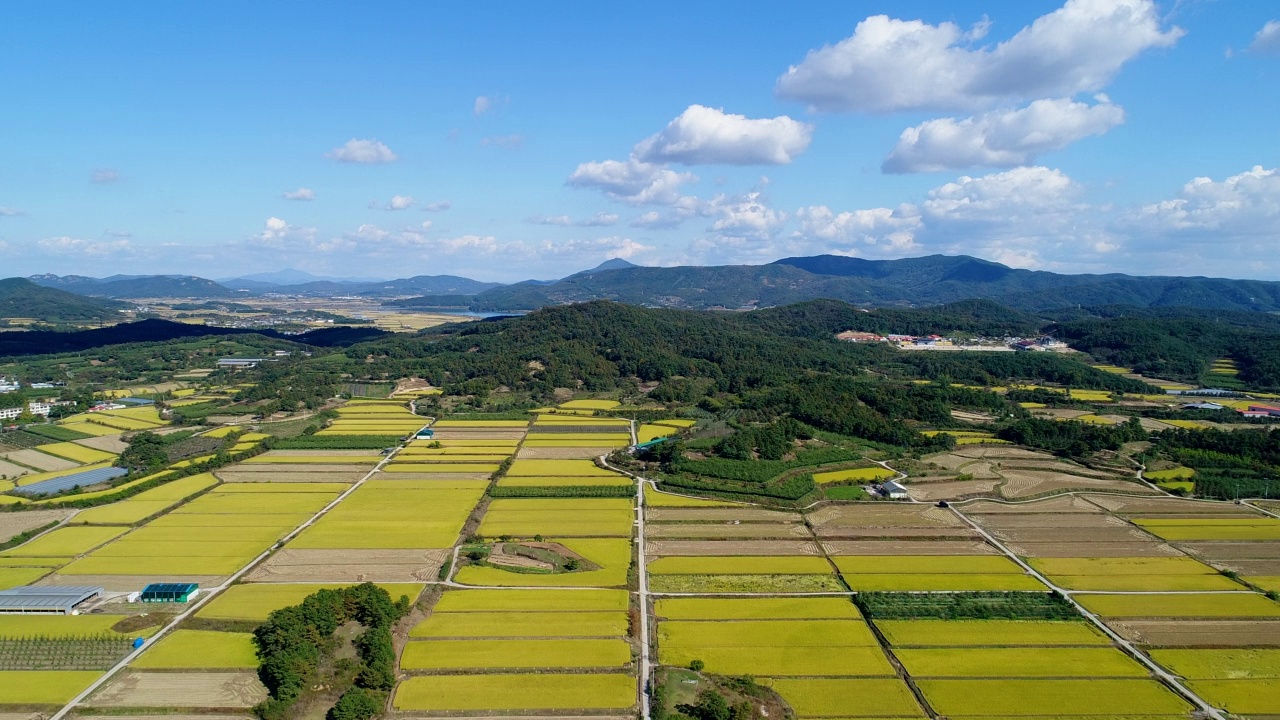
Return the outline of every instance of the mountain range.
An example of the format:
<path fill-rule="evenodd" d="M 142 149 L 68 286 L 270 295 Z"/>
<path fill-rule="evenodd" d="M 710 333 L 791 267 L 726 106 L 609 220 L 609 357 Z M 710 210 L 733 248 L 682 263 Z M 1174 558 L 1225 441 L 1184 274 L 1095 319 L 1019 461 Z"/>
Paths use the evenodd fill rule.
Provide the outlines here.
<path fill-rule="evenodd" d="M 835 299 L 863 306 L 927 306 L 969 299 L 987 299 L 1021 310 L 1039 312 L 1079 306 L 1192 307 L 1204 309 L 1280 312 L 1280 282 L 1192 277 L 1135 276 L 1122 274 L 1067 274 L 1019 269 L 972 257 L 936 255 L 895 260 L 871 260 L 829 255 L 786 258 L 764 265 L 641 267 L 620 259 L 553 281 L 532 280 L 506 285 L 453 276 L 422 276 L 378 282 L 320 278 L 293 270 L 215 282 L 192 276 L 116 276 L 101 279 L 73 276 L 40 275 L 30 278 L 35 283 L 81 294 L 115 298 L 164 297 L 248 297 L 269 293 L 304 295 L 350 295 L 384 299 L 390 304 L 405 307 L 456 307 L 488 312 L 523 311 L 553 305 L 604 299 L 639 305 L 696 309 L 747 309 L 784 305 L 817 298 Z"/>

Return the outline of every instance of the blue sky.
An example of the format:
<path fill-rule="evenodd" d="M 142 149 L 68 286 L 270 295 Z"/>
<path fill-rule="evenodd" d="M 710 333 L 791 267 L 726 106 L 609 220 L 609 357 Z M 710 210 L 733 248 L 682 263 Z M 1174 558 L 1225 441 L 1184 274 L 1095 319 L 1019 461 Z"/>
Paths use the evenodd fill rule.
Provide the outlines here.
<path fill-rule="evenodd" d="M 321 274 L 391 277 L 448 272 L 496 280 L 560 277 L 617 255 L 645 265 L 759 263 L 790 255 L 830 252 L 872 258 L 965 253 L 1024 267 L 1070 272 L 1130 272 L 1280 279 L 1280 6 L 1237 0 L 1083 0 L 1027 2 L 655 3 L 618 7 L 597 3 L 454 5 L 411 3 L 32 3 L 8 5 L 0 34 L 0 274 L 186 273 L 220 277 L 295 267 Z"/>

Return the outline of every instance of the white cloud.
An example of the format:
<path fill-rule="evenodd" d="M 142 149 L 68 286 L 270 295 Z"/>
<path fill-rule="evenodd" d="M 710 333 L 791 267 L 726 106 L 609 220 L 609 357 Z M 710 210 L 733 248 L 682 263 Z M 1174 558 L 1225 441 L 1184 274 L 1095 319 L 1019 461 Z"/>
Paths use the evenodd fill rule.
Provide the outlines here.
<path fill-rule="evenodd" d="M 809 206 L 798 210 L 795 217 L 801 223 L 796 235 L 829 243 L 829 248 L 844 248 L 851 245 L 874 245 L 886 242 L 897 251 L 914 247 L 914 234 L 921 226 L 922 220 L 912 207 L 906 215 L 888 208 L 877 208 L 836 213 L 826 206 Z"/>
<path fill-rule="evenodd" d="M 441 212 L 449 210 L 452 206 L 452 202 L 448 200 L 425 203 L 421 208 L 423 211 L 432 212 Z"/>
<path fill-rule="evenodd" d="M 317 232 L 316 228 L 294 226 L 282 219 L 274 216 L 266 220 L 262 231 L 252 236 L 252 240 L 265 246 L 280 248 L 289 247 L 308 246 L 314 242 Z"/>
<path fill-rule="evenodd" d="M 375 139 L 353 139 L 326 154 L 327 157 L 341 163 L 370 164 L 382 164 L 394 162 L 398 159 L 397 155 L 385 144 Z"/>
<path fill-rule="evenodd" d="M 1062 148 L 1084 137 L 1103 134 L 1124 122 L 1125 116 L 1123 109 L 1100 96 L 1101 100 L 1093 105 L 1068 99 L 1038 100 L 1023 108 L 996 111 L 965 119 L 947 118 L 931 120 L 903 131 L 897 145 L 883 163 L 882 170 L 891 173 L 933 172 L 981 166 L 1006 167 L 1029 164 L 1040 154 Z"/>
<path fill-rule="evenodd" d="M 1148 236 L 1166 237 L 1170 234 L 1189 234 L 1213 241 L 1227 242 L 1247 237 L 1266 238 L 1280 242 L 1280 169 L 1256 166 L 1250 170 L 1218 182 L 1206 177 L 1197 177 L 1182 187 L 1179 197 L 1144 206 L 1126 216 L 1124 226 Z"/>
<path fill-rule="evenodd" d="M 92 171 L 90 177 L 90 182 L 94 184 L 112 184 L 118 182 L 122 179 L 121 173 L 117 170 L 109 168 L 99 168 Z"/>
<path fill-rule="evenodd" d="M 525 141 L 524 136 L 519 134 L 511 134 L 507 135 L 483 137 L 479 142 L 483 146 L 514 150 L 522 148 Z"/>
<path fill-rule="evenodd" d="M 686 183 L 696 181 L 697 177 L 690 173 L 679 173 L 655 164 L 645 163 L 632 158 L 625 161 L 608 160 L 600 162 L 589 162 L 580 164 L 569 178 L 567 184 L 578 187 L 593 187 L 601 190 L 612 199 L 631 204 L 655 204 L 670 205 L 680 200 L 680 186 Z"/>
<path fill-rule="evenodd" d="M 615 225 L 621 217 L 617 214 L 601 212 L 593 216 L 579 220 L 575 220 L 570 216 L 566 215 L 548 216 L 535 216 L 528 218 L 526 222 L 534 224 L 558 226 L 589 227 L 599 227 Z"/>
<path fill-rule="evenodd" d="M 1041 17 L 1007 40 L 992 47 L 972 47 L 974 41 L 986 34 L 987 24 L 979 24 L 967 33 L 951 21 L 934 26 L 919 20 L 897 20 L 884 15 L 872 16 L 858 24 L 853 35 L 836 44 L 811 51 L 801 63 L 790 67 L 777 81 L 776 92 L 782 98 L 799 101 L 821 111 L 882 113 L 921 110 L 971 110 L 1045 97 L 1069 97 L 1077 93 L 1099 90 L 1130 60 L 1149 49 L 1173 46 L 1185 32 L 1177 27 L 1163 29 L 1158 9 L 1152 0 L 1067 0 L 1063 7 Z"/>
<path fill-rule="evenodd" d="M 415 204 L 414 198 L 410 196 L 394 195 L 387 204 L 385 209 L 391 211 L 395 211 L 407 209 L 411 207 Z"/>
<path fill-rule="evenodd" d="M 492 111 L 496 111 L 506 106 L 509 102 L 509 97 L 503 96 L 486 96 L 482 95 L 477 97 L 474 102 L 473 111 L 476 116 L 482 115 Z"/>
<path fill-rule="evenodd" d="M 1021 167 L 980 177 L 964 176 L 930 191 L 921 209 L 929 216 L 954 220 L 1009 221 L 1024 213 L 1038 214 L 1071 206 L 1082 190 L 1077 183 L 1059 170 L 1038 167 Z"/>
<path fill-rule="evenodd" d="M 710 227 L 710 231 L 720 236 L 753 240 L 767 240 L 773 238 L 787 220 L 786 213 L 772 208 L 767 205 L 761 193 L 756 191 L 737 198 L 717 198 L 711 202 L 715 219 Z"/>
<path fill-rule="evenodd" d="M 672 214 L 664 214 L 654 210 L 643 213 L 630 221 L 629 225 L 636 228 L 655 229 L 672 229 L 680 226 L 687 218 Z"/>
<path fill-rule="evenodd" d="M 809 146 L 814 126 L 783 116 L 767 119 L 749 119 L 743 115 L 727 114 L 722 110 L 694 104 L 690 106 L 658 133 L 640 142 L 633 150 L 633 157 L 642 162 L 656 163 L 675 162 L 687 165 L 710 164 L 748 165 L 753 164 L 788 164 Z"/>
<path fill-rule="evenodd" d="M 24 211 L 14 208 L 5 206 L 0 206 L 0 217 L 9 217 L 22 216 L 26 214 Z"/>
<path fill-rule="evenodd" d="M 294 201 L 312 201 L 316 198 L 314 193 L 311 189 L 303 187 L 293 191 L 285 191 L 283 194 L 284 199 Z"/>
<path fill-rule="evenodd" d="M 1280 20 L 1270 20 L 1256 34 L 1248 48 L 1249 52 L 1266 53 L 1280 53 Z"/>
<path fill-rule="evenodd" d="M 37 243 L 38 247 L 47 253 L 55 255 L 71 255 L 99 257 L 128 254 L 132 252 L 132 243 L 126 239 L 108 241 L 90 240 L 61 236 L 41 239 Z"/>

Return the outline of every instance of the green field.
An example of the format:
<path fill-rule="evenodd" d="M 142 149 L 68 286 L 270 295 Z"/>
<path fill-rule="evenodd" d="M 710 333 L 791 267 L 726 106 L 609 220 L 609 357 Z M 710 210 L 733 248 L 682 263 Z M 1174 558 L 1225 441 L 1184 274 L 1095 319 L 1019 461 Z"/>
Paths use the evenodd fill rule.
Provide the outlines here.
<path fill-rule="evenodd" d="M 1280 679 L 1264 679 L 1262 680 L 1195 680 L 1188 683 L 1190 689 L 1198 694 L 1209 703 L 1237 715 L 1273 715 L 1280 714 Z"/>
<path fill-rule="evenodd" d="M 1110 640 L 1087 622 L 1019 620 L 947 620 L 922 619 L 918 620 L 878 620 L 875 624 L 893 647 L 1042 646 L 1109 645 Z"/>
<path fill-rule="evenodd" d="M 1044 680 L 1025 679 L 970 680 L 933 679 L 918 681 L 918 685 L 931 705 L 941 714 L 952 716 L 1031 715 L 1091 716 L 1144 715 L 1184 713 L 1192 709 L 1186 702 L 1155 681 L 1132 679 Z"/>
<path fill-rule="evenodd" d="M 29 542 L 12 549 L 3 551 L 0 555 L 9 556 L 48 556 L 73 557 L 87 552 L 127 532 L 128 528 L 120 527 L 62 527 L 53 530 Z"/>
<path fill-rule="evenodd" d="M 626 635 L 627 615 L 617 612 L 585 612 L 575 613 L 553 612 L 501 612 L 485 613 L 473 612 L 469 613 L 435 613 L 411 629 L 410 636 L 415 638 L 514 637 L 609 637 Z"/>
<path fill-rule="evenodd" d="M 1169 649 L 1150 651 L 1152 659 L 1178 675 L 1191 680 L 1280 679 L 1280 649 Z"/>
<path fill-rule="evenodd" d="M 617 668 L 627 665 L 631 659 L 631 650 L 626 641 L 620 639 L 590 639 L 448 640 L 415 641 L 407 644 L 401 658 L 401 667 L 406 670 L 459 669 L 476 668 Z"/>
<path fill-rule="evenodd" d="M 609 709 L 628 709 L 636 702 L 637 688 L 636 678 L 621 674 L 488 674 L 484 675 L 441 675 L 412 677 L 399 684 L 392 706 L 399 710 L 446 711 L 491 710 Z"/>
<path fill-rule="evenodd" d="M 69 701 L 104 673 L 97 671 L 0 671 L 0 705 L 62 705 Z"/>
<path fill-rule="evenodd" d="M 844 598 L 663 598 L 655 603 L 655 613 L 658 617 L 673 620 L 738 620 L 761 619 L 859 619 L 861 615 L 856 606 Z"/>
<path fill-rule="evenodd" d="M 1020 648 L 953 648 L 899 649 L 894 651 L 910 675 L 917 678 L 937 677 L 1147 677 L 1148 673 L 1144 667 L 1118 650 L 1108 647 L 1086 648 L 1061 648 L 1024 647 Z"/>
<path fill-rule="evenodd" d="M 237 633 L 179 629 L 159 640 L 154 646 L 147 649 L 132 663 L 132 667 L 148 669 L 252 669 L 259 667 L 252 635 L 248 633 Z"/>
<path fill-rule="evenodd" d="M 5 614 L 0 616 L 0 638 L 26 638 L 37 637 L 56 638 L 79 637 L 112 632 L 111 628 L 124 618 L 118 615 L 15 615 Z"/>
<path fill-rule="evenodd" d="M 691 557 L 662 557 L 648 562 L 648 571 L 653 575 L 743 574 L 833 574 L 831 565 L 825 558 L 805 556 L 695 556 Z"/>
<path fill-rule="evenodd" d="M 434 606 L 433 613 L 513 611 L 577 612 L 588 611 L 626 611 L 629 600 L 626 591 L 608 590 L 576 590 L 559 592 L 546 590 L 463 590 L 445 592 Z"/>
<path fill-rule="evenodd" d="M 904 717 L 919 718 L 926 717 L 906 684 L 898 679 L 783 679 L 774 680 L 772 686 L 788 703 L 800 718 Z"/>

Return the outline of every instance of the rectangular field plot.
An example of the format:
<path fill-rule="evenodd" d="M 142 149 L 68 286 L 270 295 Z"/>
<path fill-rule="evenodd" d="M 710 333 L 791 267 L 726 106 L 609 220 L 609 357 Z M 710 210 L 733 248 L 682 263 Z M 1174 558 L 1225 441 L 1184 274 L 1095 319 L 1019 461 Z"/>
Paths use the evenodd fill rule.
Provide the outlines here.
<path fill-rule="evenodd" d="M 862 717 L 886 718 L 890 717 L 917 718 L 926 717 L 906 684 L 898 679 L 791 679 L 781 678 L 774 681 L 772 686 L 794 710 L 798 718 L 847 718 Z"/>
<path fill-rule="evenodd" d="M 452 481 L 445 483 L 418 481 L 371 480 L 365 483 L 289 544 L 290 549 L 372 549 L 447 548 L 453 545 L 466 519 L 482 496 L 486 484 L 482 481 Z"/>
<path fill-rule="evenodd" d="M 1096 576 L 1050 576 L 1051 581 L 1065 589 L 1083 591 L 1222 591 L 1245 590 L 1245 586 L 1221 574 L 1207 575 L 1145 575 L 1123 576 L 1113 574 Z"/>
<path fill-rule="evenodd" d="M 515 461 L 507 474 L 513 476 L 598 476 L 615 477 L 619 474 L 599 467 L 589 460 L 524 459 Z"/>
<path fill-rule="evenodd" d="M 52 567 L 0 567 L 0 589 L 7 589 L 30 584 L 52 571 Z"/>
<path fill-rule="evenodd" d="M 235 671 L 189 672 L 125 672 L 115 677 L 91 696 L 85 703 L 90 706 L 108 708 L 193 708 L 250 708 L 267 698 L 267 691 L 254 672 Z"/>
<path fill-rule="evenodd" d="M 622 668 L 631 662 L 631 649 L 626 640 L 619 639 L 604 639 L 436 640 L 408 642 L 399 661 L 403 670 L 570 668 Z"/>
<path fill-rule="evenodd" d="M 124 617 L 116 615 L 0 615 L 0 637 L 9 638 L 59 638 L 80 637 L 113 632 L 112 627 Z"/>
<path fill-rule="evenodd" d="M 601 569 L 549 574 L 533 574 L 512 572 L 495 567 L 466 566 L 459 569 L 455 577 L 457 583 L 501 587 L 615 587 L 625 585 L 632 554 L 632 543 L 625 539 L 548 538 L 547 540 L 557 542 L 594 564 Z"/>
<path fill-rule="evenodd" d="M 845 598 L 665 598 L 657 601 L 655 605 L 655 613 L 658 617 L 670 620 L 742 620 L 765 619 L 861 619 L 861 615 L 856 606 Z"/>
<path fill-rule="evenodd" d="M 196 668 L 219 669 L 257 669 L 258 661 L 252 635 L 248 633 L 221 632 L 179 629 L 161 639 L 133 662 L 132 667 L 146 669 L 181 669 Z"/>
<path fill-rule="evenodd" d="M 468 612 L 434 614 L 411 629 L 410 636 L 416 638 L 508 638 L 531 637 L 553 638 L 602 637 L 620 637 L 626 634 L 627 618 L 624 612 L 581 612 L 577 613 L 555 612 Z"/>
<path fill-rule="evenodd" d="M 567 499 L 545 500 L 523 499 L 499 499 L 491 503 L 482 520 L 479 533 L 487 538 L 507 535 L 518 537 L 531 537 L 535 535 L 566 537 L 630 537 L 634 518 L 630 500 L 598 499 Z"/>
<path fill-rule="evenodd" d="M 609 477 L 575 477 L 505 476 L 498 481 L 498 486 L 503 487 L 592 487 L 605 486 L 618 487 L 635 485 L 635 481 L 625 476 L 616 475 Z"/>
<path fill-rule="evenodd" d="M 433 608 L 433 613 L 452 613 L 505 611 L 548 612 L 627 611 L 629 601 L 627 592 L 612 590 L 577 590 L 571 591 L 531 590 L 452 590 L 444 593 Z"/>
<path fill-rule="evenodd" d="M 196 615 L 202 619 L 261 621 L 266 620 L 271 611 L 300 603 L 304 598 L 320 589 L 346 587 L 342 584 L 265 584 L 243 584 L 233 585 L 200 609 Z M 379 587 L 387 591 L 393 600 L 407 595 L 411 601 L 416 599 L 425 585 L 412 583 L 398 584 L 379 583 Z"/>
<path fill-rule="evenodd" d="M 1190 689 L 1212 705 L 1222 708 L 1235 715 L 1251 716 L 1280 714 L 1280 680 L 1274 679 L 1253 680 L 1245 679 L 1231 679 L 1229 680 L 1193 680 L 1188 683 Z"/>
<path fill-rule="evenodd" d="M 1171 575 L 1210 575 L 1217 574 L 1216 570 L 1189 557 L 1134 557 L 1130 558 L 1116 557 L 1092 558 L 1084 557 L 1078 558 L 1054 557 L 1050 558 L 1033 558 L 1027 561 L 1034 568 L 1047 575 L 1082 576 L 1117 575 L 1121 576 L 1140 575 L 1166 576 Z"/>
<path fill-rule="evenodd" d="M 115 460 L 116 454 L 82 446 L 72 442 L 62 442 L 38 446 L 36 449 L 42 452 L 83 464 L 89 464 Z"/>
<path fill-rule="evenodd" d="M 1118 650 L 1110 647 L 1086 648 L 1052 648 L 1034 647 L 1012 648 L 968 648 L 897 649 L 895 654 L 913 678 L 944 677 L 987 677 L 992 678 L 1015 677 L 1033 678 L 1038 677 L 1132 677 L 1145 678 L 1149 674 L 1144 667 Z"/>
<path fill-rule="evenodd" d="M 881 620 L 874 623 L 893 647 L 950 647 L 983 646 L 1007 647 L 1020 646 L 1088 646 L 1109 645 L 1109 639 L 1090 624 L 1082 621 L 968 620 L 943 620 L 922 619 L 918 620 Z"/>
<path fill-rule="evenodd" d="M 706 594 L 729 593 L 759 593 L 782 594 L 813 593 L 844 593 L 845 588 L 836 576 L 829 574 L 738 574 L 734 575 L 716 574 L 698 575 L 653 575 L 650 579 L 650 590 L 660 593 L 701 593 Z"/>
<path fill-rule="evenodd" d="M 693 660 L 702 660 L 707 672 L 729 675 L 805 676 L 876 677 L 892 677 L 896 672 L 879 647 L 834 646 L 824 647 L 752 646 L 748 647 L 659 647 L 659 663 L 686 668 Z"/>
<path fill-rule="evenodd" d="M 659 492 L 651 490 L 646 490 L 645 497 L 645 505 L 651 507 L 750 507 L 739 503 L 722 500 L 691 497 L 664 492 Z"/>
<path fill-rule="evenodd" d="M 1135 519 L 1134 522 L 1149 532 L 1167 540 L 1178 541 L 1211 540 L 1280 540 L 1280 520 L 1257 518 L 1241 519 Z"/>
<path fill-rule="evenodd" d="M 1024 574 L 1019 566 L 1007 558 L 999 556 L 841 556 L 833 559 L 851 589 L 865 591 L 914 591 L 1039 590 L 1045 587 L 1032 576 Z"/>
<path fill-rule="evenodd" d="M 62 527 L 51 531 L 29 542 L 12 549 L 0 552 L 0 556 L 53 557 L 73 557 L 87 552 L 98 546 L 108 542 L 127 532 L 127 528 L 119 527 Z"/>
<path fill-rule="evenodd" d="M 499 463 L 473 463 L 451 462 L 425 463 L 392 463 L 384 466 L 383 471 L 390 473 L 474 473 L 490 475 L 499 469 Z"/>
<path fill-rule="evenodd" d="M 1152 659 L 1179 676 L 1193 680 L 1246 679 L 1280 679 L 1280 649 L 1166 649 L 1150 651 Z"/>
<path fill-rule="evenodd" d="M 864 622 L 840 620 L 745 620 L 718 622 L 696 621 L 669 621 L 660 623 L 658 631 L 658 647 L 667 649 L 684 648 L 696 650 L 704 648 L 723 647 L 747 648 L 758 647 L 876 647 L 878 641 Z"/>
<path fill-rule="evenodd" d="M 1044 715 L 1112 717 L 1128 715 L 1182 714 L 1192 710 L 1188 704 L 1156 681 L 1132 679 L 1044 680 L 1021 679 L 979 680 L 932 679 L 918 681 L 918 685 L 931 705 L 941 714 L 952 716 L 1027 716 Z"/>
<path fill-rule="evenodd" d="M 637 699 L 637 680 L 632 676 L 621 674 L 486 674 L 482 675 L 436 675 L 410 677 L 398 686 L 393 702 L 395 709 L 407 711 L 470 711 L 477 710 L 530 711 L 564 709 L 584 709 L 619 710 L 631 708 Z"/>
<path fill-rule="evenodd" d="M 694 556 L 690 557 L 663 557 L 648 562 L 649 573 L 657 575 L 736 574 L 833 574 L 832 566 L 825 558 L 800 556 L 771 556 L 767 557 L 735 556 L 720 557 L 712 556 Z"/>
<path fill-rule="evenodd" d="M 61 705 L 68 702 L 104 673 L 97 671 L 0 671 L 0 705 Z"/>
<path fill-rule="evenodd" d="M 1258 594 L 1247 592 L 1222 594 L 1138 595 L 1096 595 L 1084 594 L 1076 595 L 1075 599 L 1086 609 L 1105 617 L 1158 618 L 1162 617 L 1175 618 L 1280 617 L 1280 604 Z"/>

